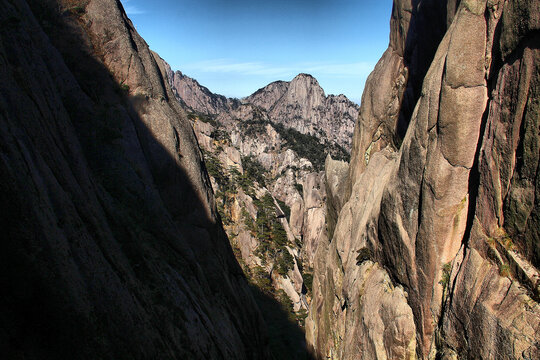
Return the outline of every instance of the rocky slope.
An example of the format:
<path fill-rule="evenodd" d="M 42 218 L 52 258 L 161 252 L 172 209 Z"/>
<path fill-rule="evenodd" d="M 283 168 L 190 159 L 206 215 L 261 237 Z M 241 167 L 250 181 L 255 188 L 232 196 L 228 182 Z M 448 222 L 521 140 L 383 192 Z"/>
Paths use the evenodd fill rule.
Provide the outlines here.
<path fill-rule="evenodd" d="M 280 81 L 272 83 L 249 96 L 244 100 L 268 111 L 269 116 L 273 121 L 296 129 L 303 134 L 320 135 L 332 140 L 350 152 L 354 124 L 358 116 L 358 106 L 350 101 L 343 95 L 333 95 L 325 96 L 324 90 L 320 86 L 315 78 L 308 74 L 300 74 L 289 82 Z"/>
<path fill-rule="evenodd" d="M 165 64 L 167 71 L 169 82 L 177 99 L 188 109 L 199 112 L 203 114 L 208 114 L 213 115 L 228 111 L 239 104 L 239 101 L 228 98 L 224 96 L 212 93 L 209 89 L 201 85 L 195 80 L 183 74 L 179 71 L 173 72 L 168 64 Z"/>
<path fill-rule="evenodd" d="M 165 69 L 160 67 L 116 0 L 1 0 L 0 27 L 0 204 L 3 249 L 0 253 L 0 353 L 8 359 L 165 359 L 208 358 L 239 359 L 268 358 L 269 353 L 262 319 L 242 271 L 234 257 L 218 216 L 208 176 L 191 126 L 165 79 Z"/>
<path fill-rule="evenodd" d="M 334 146 L 342 147 L 346 153 L 350 152 L 354 124 L 358 116 L 359 106 L 348 99 L 343 95 L 326 95 L 316 79 L 308 74 L 299 74 L 291 82 L 277 81 L 270 84 L 241 100 L 227 98 L 223 96 L 211 93 L 206 87 L 200 85 L 196 80 L 184 75 L 179 71 L 174 72 L 169 70 L 169 78 L 172 86 L 179 100 L 187 106 L 191 111 L 209 115 L 214 115 L 234 111 L 241 104 L 249 104 L 254 105 L 264 111 L 271 122 L 282 125 L 286 128 L 293 128 L 301 133 L 314 136 Z"/>
<path fill-rule="evenodd" d="M 236 255 L 251 282 L 281 303 L 295 321 L 302 327 L 311 298 L 311 287 L 313 260 L 318 245 L 326 235 L 325 226 L 326 209 L 325 204 L 326 191 L 322 169 L 327 153 L 347 158 L 345 150 L 323 130 L 313 135 L 305 134 L 313 123 L 330 132 L 340 131 L 343 139 L 347 128 L 339 129 L 334 124 L 352 122 L 351 118 L 358 108 L 344 97 L 326 97 L 315 79 L 302 73 L 291 82 L 274 82 L 248 98 L 239 101 L 214 94 L 194 80 L 172 70 L 163 62 L 170 83 L 180 103 L 186 108 L 204 153 L 221 215 Z M 300 116 L 291 112 L 287 118 L 280 113 L 275 117 L 267 106 L 280 100 L 276 107 L 309 109 Z M 284 336 L 279 341 L 288 341 Z"/>
<path fill-rule="evenodd" d="M 540 357 L 540 278 L 538 256 L 540 242 L 538 234 L 539 98 L 539 1 L 417 1 L 395 0 L 391 21 L 390 45 L 368 80 L 355 130 L 350 165 L 327 161 L 326 170 L 329 241 L 319 244 L 314 265 L 313 298 L 306 324 L 307 340 L 319 357 L 341 359 L 483 358 L 488 359 L 531 359 Z"/>

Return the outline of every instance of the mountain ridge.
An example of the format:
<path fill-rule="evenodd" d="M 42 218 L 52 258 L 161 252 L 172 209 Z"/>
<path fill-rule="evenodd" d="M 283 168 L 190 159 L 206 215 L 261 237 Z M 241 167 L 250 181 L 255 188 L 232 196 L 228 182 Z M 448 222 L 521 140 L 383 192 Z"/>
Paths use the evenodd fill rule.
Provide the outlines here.
<path fill-rule="evenodd" d="M 181 102 L 185 103 L 187 107 L 193 111 L 208 115 L 217 115 L 222 112 L 232 111 L 241 104 L 252 104 L 259 107 L 268 113 L 269 120 L 275 123 L 280 123 L 289 128 L 293 128 L 303 134 L 326 138 L 330 142 L 334 142 L 349 152 L 355 120 L 358 116 L 359 106 L 350 100 L 343 94 L 327 96 L 315 77 L 309 74 L 301 73 L 296 76 L 290 81 L 277 80 L 259 89 L 249 96 L 238 100 L 213 93 L 195 80 L 183 74 L 179 71 L 175 72 L 171 70 L 167 70 L 175 93 Z"/>

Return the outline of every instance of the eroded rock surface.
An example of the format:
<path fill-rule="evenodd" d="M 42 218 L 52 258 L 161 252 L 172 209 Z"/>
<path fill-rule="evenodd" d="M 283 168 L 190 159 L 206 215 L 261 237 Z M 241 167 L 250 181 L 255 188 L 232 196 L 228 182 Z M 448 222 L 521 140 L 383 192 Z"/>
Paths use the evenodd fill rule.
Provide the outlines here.
<path fill-rule="evenodd" d="M 108 359 L 265 358 L 269 356 L 262 319 L 240 268 L 234 257 L 218 217 L 210 184 L 191 125 L 176 100 L 156 60 L 125 14 L 118 0 L 55 1 L 51 0 L 1 0 L 0 5 L 0 148 L 0 206 L 2 229 L 0 319 L 0 354 L 7 359 Z"/>
<path fill-rule="evenodd" d="M 538 1 L 396 1 L 392 13 L 390 45 L 368 80 L 355 132 L 348 176 L 344 180 L 335 164 L 327 162 L 329 229 L 334 229 L 327 244 L 319 246 L 315 259 L 313 300 L 306 326 L 308 340 L 317 356 L 335 358 L 516 358 L 537 358 L 540 335 L 538 249 L 540 244 L 538 234 L 538 85 L 539 79 L 538 26 Z M 383 280 L 365 291 L 358 292 L 359 284 L 365 284 L 365 270 L 372 265 L 388 276 L 390 288 L 399 290 L 389 307 L 379 291 L 387 286 Z M 382 318 L 368 326 L 363 315 L 367 308 Z M 344 200 L 336 196 L 344 183 L 346 188 Z M 436 31 L 431 31 L 433 23 L 448 25 Z M 391 341 L 375 340 L 385 338 L 391 334 Z"/>
<path fill-rule="evenodd" d="M 354 123 L 358 115 L 358 106 L 349 100 L 343 95 L 326 95 L 315 78 L 308 74 L 299 74 L 290 82 L 279 81 L 272 83 L 249 96 L 245 100 L 268 111 L 269 116 L 272 120 L 285 126 L 295 128 L 301 133 L 315 135 L 320 134 L 350 151 Z"/>

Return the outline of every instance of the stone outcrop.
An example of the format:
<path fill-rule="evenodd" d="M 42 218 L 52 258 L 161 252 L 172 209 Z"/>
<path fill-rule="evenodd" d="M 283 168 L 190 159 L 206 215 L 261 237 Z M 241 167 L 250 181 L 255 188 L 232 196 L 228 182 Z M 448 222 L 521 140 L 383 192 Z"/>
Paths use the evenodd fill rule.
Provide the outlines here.
<path fill-rule="evenodd" d="M 325 177 L 324 181 L 326 188 L 327 197 L 326 202 L 327 213 L 326 220 L 328 236 L 332 238 L 339 213 L 344 204 L 348 200 L 346 190 L 349 166 L 349 164 L 343 161 L 333 160 L 330 155 L 328 155 L 325 164 Z"/>
<path fill-rule="evenodd" d="M 205 114 L 211 114 L 215 115 L 230 110 L 239 105 L 239 101 L 220 95 L 212 93 L 209 89 L 199 84 L 196 80 L 185 75 L 179 71 L 173 72 L 168 64 L 165 63 L 166 73 L 176 98 L 187 108 L 193 111 Z"/>
<path fill-rule="evenodd" d="M 326 95 L 315 78 L 307 74 L 299 74 L 291 82 L 278 81 L 270 84 L 251 95 L 244 100 L 266 110 L 271 120 L 287 127 L 295 129 L 304 134 L 319 135 L 331 140 L 350 152 L 352 135 L 355 121 L 358 116 L 358 106 L 349 100 L 343 95 Z"/>
<path fill-rule="evenodd" d="M 355 132 L 348 177 L 329 159 L 326 170 L 330 239 L 319 246 L 315 259 L 313 298 L 306 326 L 307 339 L 318 356 L 343 359 L 464 358 L 535 358 L 539 357 L 540 325 L 538 254 L 538 187 L 539 141 L 538 128 L 539 38 L 538 1 L 396 1 L 392 12 L 390 45 L 368 79 Z M 343 200 L 338 195 L 341 187 L 347 188 Z"/>
<path fill-rule="evenodd" d="M 540 52 L 538 48 L 540 20 L 537 9 L 540 5 L 538 1 L 517 1 L 504 4 L 489 4 L 488 33 L 500 28 L 500 38 L 494 37 L 493 47 L 501 50 L 492 54 L 494 62 L 487 69 L 490 82 L 491 98 L 486 108 L 484 130 L 479 146 L 472 193 L 477 197 L 471 207 L 474 215 L 467 243 L 455 258 L 450 279 L 453 285 L 451 292 L 445 300 L 444 315 L 441 324 L 442 344 L 445 354 L 487 358 L 538 358 L 540 354 L 540 309 L 539 204 L 539 180 L 540 150 L 539 146 Z"/>
<path fill-rule="evenodd" d="M 269 354 L 262 319 L 240 268 L 234 257 L 218 216 L 210 184 L 192 127 L 165 80 L 165 73 L 116 0 L 2 0 L 0 18 L 0 206 L 2 229 L 0 319 L 0 353 L 8 359 L 106 359 L 267 358 Z"/>

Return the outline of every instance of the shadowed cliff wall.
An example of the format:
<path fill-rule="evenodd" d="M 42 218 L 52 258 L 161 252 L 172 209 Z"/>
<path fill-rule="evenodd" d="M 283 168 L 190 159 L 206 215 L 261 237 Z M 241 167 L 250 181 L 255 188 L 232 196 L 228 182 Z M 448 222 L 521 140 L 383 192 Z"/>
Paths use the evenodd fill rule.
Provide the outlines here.
<path fill-rule="evenodd" d="M 191 126 L 176 101 L 153 56 L 126 16 L 118 0 L 45 1 L 2 0 L 0 19 L 0 207 L 3 236 L 0 257 L 0 352 L 9 359 L 43 359 L 76 358 L 80 359 L 265 358 L 269 356 L 263 322 L 241 270 L 236 262 L 216 211 L 209 181 Z"/>

